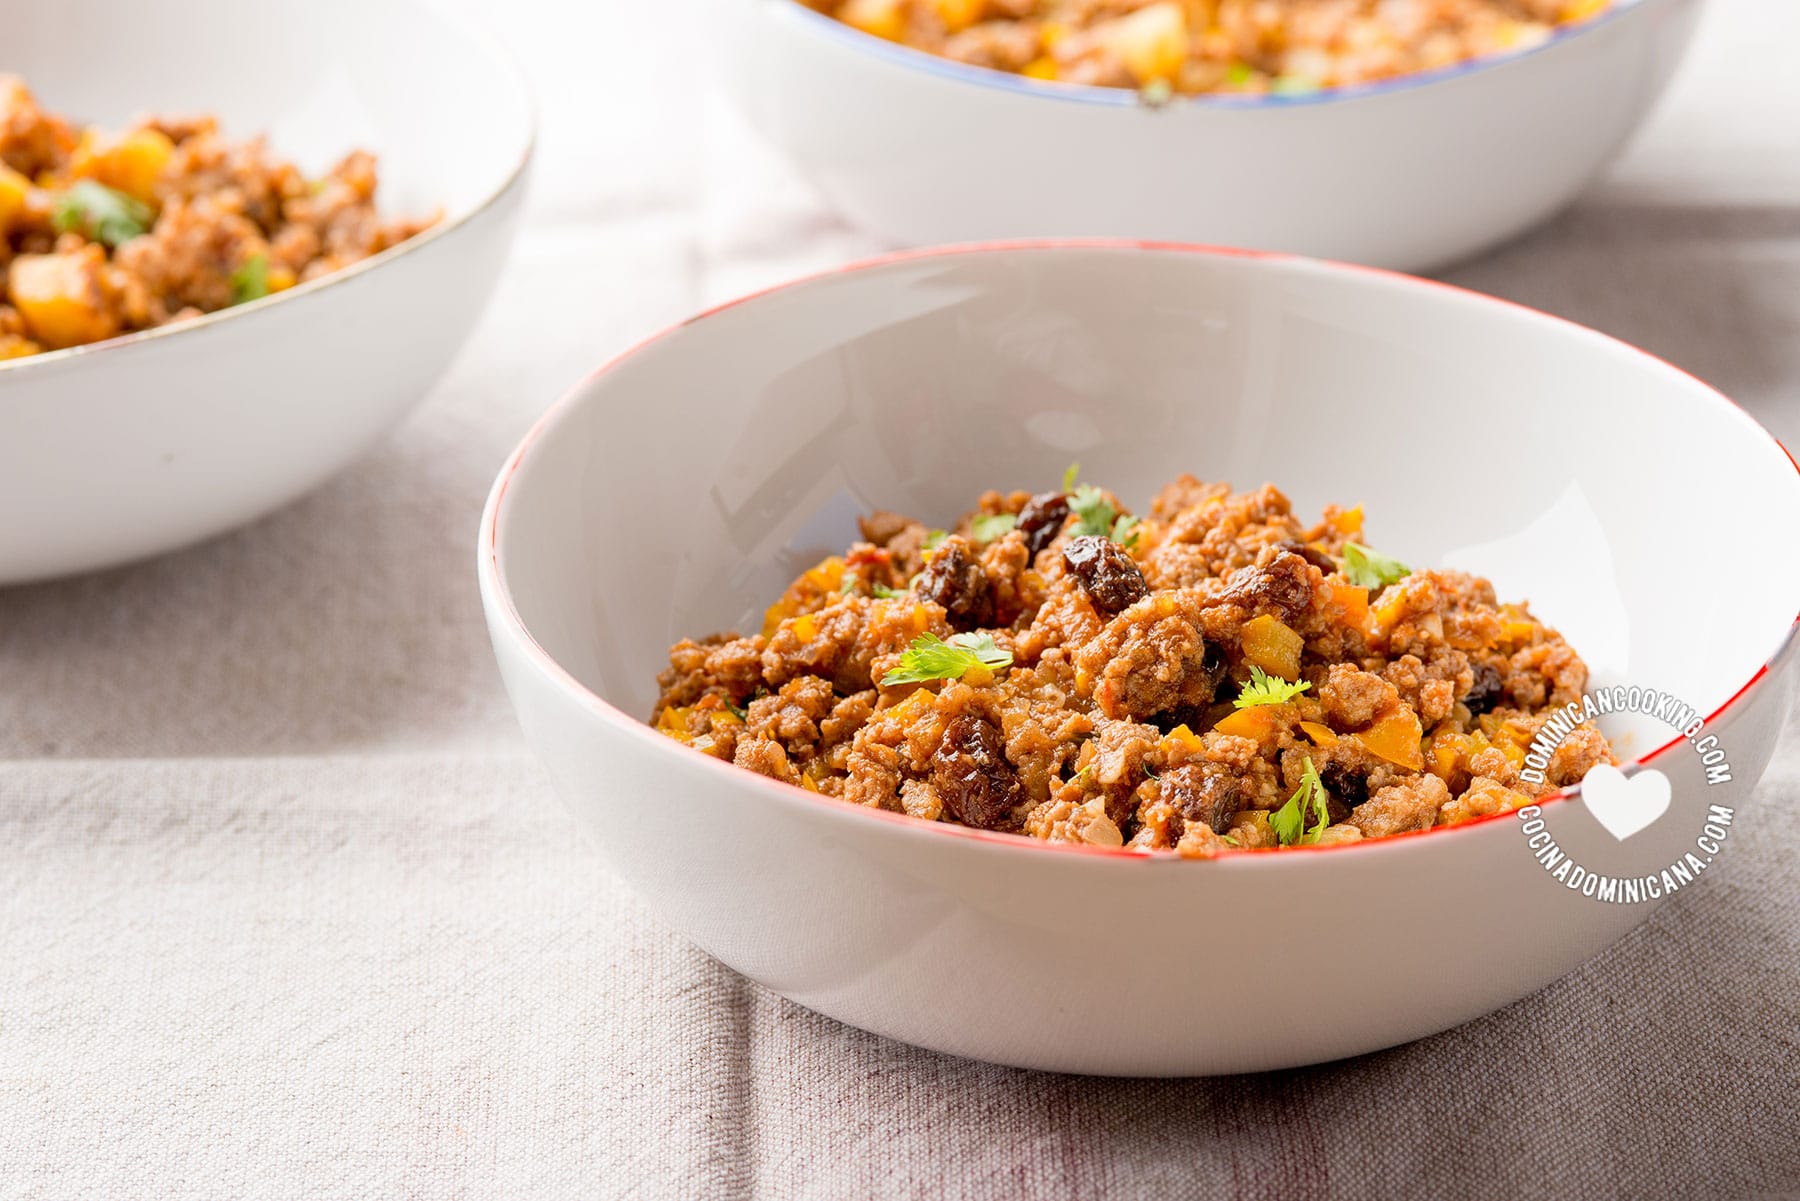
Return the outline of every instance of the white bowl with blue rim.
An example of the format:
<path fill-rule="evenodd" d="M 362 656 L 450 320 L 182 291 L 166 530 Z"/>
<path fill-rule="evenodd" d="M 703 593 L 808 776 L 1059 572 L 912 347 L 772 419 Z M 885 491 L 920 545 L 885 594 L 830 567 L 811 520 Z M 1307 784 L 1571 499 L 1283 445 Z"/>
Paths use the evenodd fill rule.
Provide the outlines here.
<path fill-rule="evenodd" d="M 1566 205 L 1611 161 L 1650 112 L 1690 41 L 1701 0 L 1628 0 L 1527 50 L 1367 85 L 1299 95 L 1181 97 L 1147 106 L 1134 91 L 1049 83 L 951 61 L 871 36 L 791 0 L 718 0 L 726 74 L 747 116 L 851 221 L 897 244 L 914 245 L 1019 237 L 1100 236 L 1207 243 L 1293 252 L 1417 272 L 1460 259 L 1521 233 Z"/>

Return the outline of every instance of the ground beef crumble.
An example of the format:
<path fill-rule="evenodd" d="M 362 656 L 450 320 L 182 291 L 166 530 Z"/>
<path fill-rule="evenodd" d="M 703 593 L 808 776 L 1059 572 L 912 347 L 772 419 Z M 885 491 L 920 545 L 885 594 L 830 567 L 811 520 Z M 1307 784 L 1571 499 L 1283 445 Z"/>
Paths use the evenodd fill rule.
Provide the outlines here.
<path fill-rule="evenodd" d="M 884 511 L 861 519 L 862 542 L 804 572 L 766 614 L 761 632 L 676 642 L 651 721 L 665 734 L 750 771 L 864 806 L 1054 841 L 1205 857 L 1310 842 L 1329 844 L 1392 836 L 1504 813 L 1579 780 L 1589 767 L 1617 760 L 1594 726 L 1578 726 L 1553 755 L 1541 785 L 1521 782 L 1524 753 L 1551 711 L 1585 692 L 1588 670 L 1572 649 L 1523 605 L 1500 604 L 1486 579 L 1424 568 L 1372 587 L 1353 581 L 1344 548 L 1363 539 L 1361 509 L 1327 508 L 1321 521 L 1304 525 L 1273 485 L 1242 494 L 1185 476 L 1162 489 L 1143 518 L 1130 522 L 1110 494 L 990 492 L 948 532 Z M 985 639 L 1011 663 L 991 668 L 973 661 L 951 676 L 884 685 L 923 639 Z M 1307 836 L 1294 838 L 1290 811 L 1300 794 Z M 1092 518 L 1097 496 L 1112 509 L 1101 522 Z"/>

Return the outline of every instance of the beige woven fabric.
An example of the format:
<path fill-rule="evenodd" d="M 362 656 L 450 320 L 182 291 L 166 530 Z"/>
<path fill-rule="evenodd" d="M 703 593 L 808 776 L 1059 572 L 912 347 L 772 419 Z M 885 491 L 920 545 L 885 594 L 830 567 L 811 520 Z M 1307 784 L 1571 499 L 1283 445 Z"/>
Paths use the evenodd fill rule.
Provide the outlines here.
<path fill-rule="evenodd" d="M 532 222 L 486 322 L 450 378 L 376 454 L 311 499 L 252 528 L 158 562 L 70 582 L 0 592 L 0 1198 L 998 1197 L 1793 1197 L 1800 1183 L 1800 738 L 1784 754 L 1715 869 L 1613 952 L 1557 985 L 1460 1031 L 1344 1064 L 1254 1078 L 1179 1083 L 1090 1080 L 1000 1070 L 917 1051 L 841 1027 L 744 983 L 669 933 L 599 868 L 521 745 L 489 658 L 471 571 L 476 518 L 491 474 L 537 412 L 587 368 L 654 327 L 723 296 L 877 248 L 833 221 L 688 81 L 694 16 L 681 7 L 566 6 L 536 0 L 510 34 L 541 83 L 547 124 Z M 1575 214 L 1451 278 L 1573 316 L 1635 340 L 1725 387 L 1789 440 L 1800 434 L 1800 123 L 1788 59 L 1800 16 L 1757 0 L 1718 0 L 1699 54 L 1648 136 Z"/>

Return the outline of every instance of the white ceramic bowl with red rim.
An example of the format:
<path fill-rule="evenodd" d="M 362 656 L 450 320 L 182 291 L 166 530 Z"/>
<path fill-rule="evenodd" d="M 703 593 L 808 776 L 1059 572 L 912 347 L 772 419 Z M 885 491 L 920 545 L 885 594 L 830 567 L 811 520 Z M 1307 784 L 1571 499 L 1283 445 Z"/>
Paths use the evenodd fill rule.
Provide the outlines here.
<path fill-rule="evenodd" d="M 160 553 L 251 521 L 312 489 L 366 451 L 425 395 L 459 349 L 493 291 L 524 197 L 536 119 L 522 76 L 486 36 L 416 0 L 318 0 L 247 4 L 224 0 L 179 0 L 147 6 L 68 0 L 46 5 L 0 0 L 0 24 L 7 30 L 2 70 L 23 76 L 44 106 L 79 121 L 120 129 L 140 112 L 215 113 L 230 137 L 268 133 L 272 150 L 317 173 L 357 147 L 380 156 L 380 209 L 391 215 L 444 213 L 436 228 L 370 259 L 286 292 L 198 319 L 81 347 L 0 364 L 0 585 L 88 570 Z"/>
<path fill-rule="evenodd" d="M 946 60 L 865 34 L 791 0 L 714 0 L 723 70 L 745 114 L 850 220 L 902 246 L 1037 236 L 1112 236 L 1209 242 L 1306 254 L 1419 271 L 1469 256 L 1541 221 L 1569 202 L 1610 161 L 1647 116 L 1689 43 L 1701 0 L 1630 0 L 1527 51 L 1389 81 L 1308 96 L 1181 98 L 1152 110 L 1128 90 L 1051 84 Z"/>
<path fill-rule="evenodd" d="M 1764 429 L 1709 387 L 1642 352 L 1564 321 L 1442 285 L 1306 260 L 1145 243 L 1005 244 L 898 256 L 793 284 L 715 310 L 654 338 L 589 377 L 543 419 L 500 473 L 480 530 L 479 579 L 501 670 L 529 740 L 605 858 L 663 919 L 733 968 L 808 1007 L 905 1042 L 1005 1064 L 1112 1075 L 1226 1073 L 1311 1063 L 1389 1046 L 1464 1022 L 1542 987 L 1625 936 L 1650 910 L 1573 896 L 1539 867 L 1512 816 L 1376 842 L 1190 861 L 1119 850 L 1072 849 L 864 809 L 737 770 L 644 726 L 670 642 L 727 628 L 750 629 L 794 574 L 853 540 L 857 513 L 884 506 L 947 524 L 983 489 L 1051 487 L 1072 459 L 1134 506 L 1182 470 L 1249 488 L 1274 480 L 1308 513 L 1330 500 L 1364 504 L 1374 545 L 1414 564 L 1487 568 L 1504 598 L 1526 599 L 1593 659 L 1596 681 L 1664 688 L 1698 705 L 1731 753 L 1732 782 L 1708 789 L 1697 757 L 1652 723 L 1610 725 L 1626 756 L 1643 755 L 1674 782 L 1670 815 L 1625 845 L 1610 840 L 1576 799 L 1544 807 L 1565 848 L 1613 871 L 1672 859 L 1709 803 L 1742 804 L 1769 757 L 1794 690 L 1790 640 L 1800 602 L 1800 561 L 1769 550 L 1769 532 L 1800 523 L 1800 471 Z"/>

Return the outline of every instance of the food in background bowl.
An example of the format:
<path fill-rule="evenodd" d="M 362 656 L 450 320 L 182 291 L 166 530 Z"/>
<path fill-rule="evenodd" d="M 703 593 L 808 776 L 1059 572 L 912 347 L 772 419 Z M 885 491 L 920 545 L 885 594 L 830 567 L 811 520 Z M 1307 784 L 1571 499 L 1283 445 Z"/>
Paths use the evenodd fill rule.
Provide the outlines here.
<path fill-rule="evenodd" d="M 1490 582 L 1458 571 L 1416 571 L 1361 544 L 1363 511 L 1327 507 L 1319 524 L 1303 525 L 1273 485 L 1244 495 L 1184 475 L 1161 490 L 1142 519 L 1071 471 L 1061 491 L 990 493 L 949 533 L 885 511 L 861 520 L 862 542 L 806 571 L 767 612 L 762 633 L 676 643 L 652 720 L 665 735 L 743 768 L 869 807 L 1060 842 L 1169 851 L 1200 858 L 1240 850 L 1354 842 L 1448 825 L 1518 808 L 1576 782 L 1595 764 L 1617 762 L 1604 736 L 1587 722 L 1558 747 L 1541 783 L 1520 780 L 1526 750 L 1550 715 L 1583 695 L 1589 670 L 1562 638 L 1518 605 L 1499 605 Z"/>
<path fill-rule="evenodd" d="M 22 79 L 0 75 L 0 361 L 107 340 L 262 298 L 374 255 L 427 229 L 436 219 L 384 221 L 376 211 L 376 158 L 355 150 L 314 179 L 268 151 L 262 139 L 228 140 L 212 116 L 141 119 L 120 135 L 74 124 L 41 107 Z"/>
<path fill-rule="evenodd" d="M 1180 93 L 1299 94 L 1430 70 L 1539 45 L 1561 25 L 1587 19 L 1610 7 L 1612 0 L 807 0 L 814 7 L 865 32 L 954 60 L 1040 79 L 1107 87 L 1165 88 Z"/>
<path fill-rule="evenodd" d="M 865 33 L 795 0 L 736 0 L 719 6 L 724 77 L 750 119 L 847 219 L 896 245 L 1100 235 L 1278 250 L 1411 270 L 1437 268 L 1497 244 L 1553 214 L 1592 182 L 1648 114 L 1688 43 L 1702 0 L 1616 0 L 1592 18 L 1563 26 L 1538 44 L 1440 69 L 1286 95 L 1309 81 L 1257 82 L 1257 73 L 1299 71 L 1305 63 L 1276 48 L 1230 75 L 1247 85 L 1146 104 L 1138 90 L 1037 80 L 936 55 Z M 1360 6 L 1320 0 L 1290 10 L 1310 23 Z M 1384 0 L 1380 13 L 1427 8 Z M 1257 4 L 1285 21 L 1286 5 Z M 1149 21 L 1147 7 L 1126 20 Z"/>

